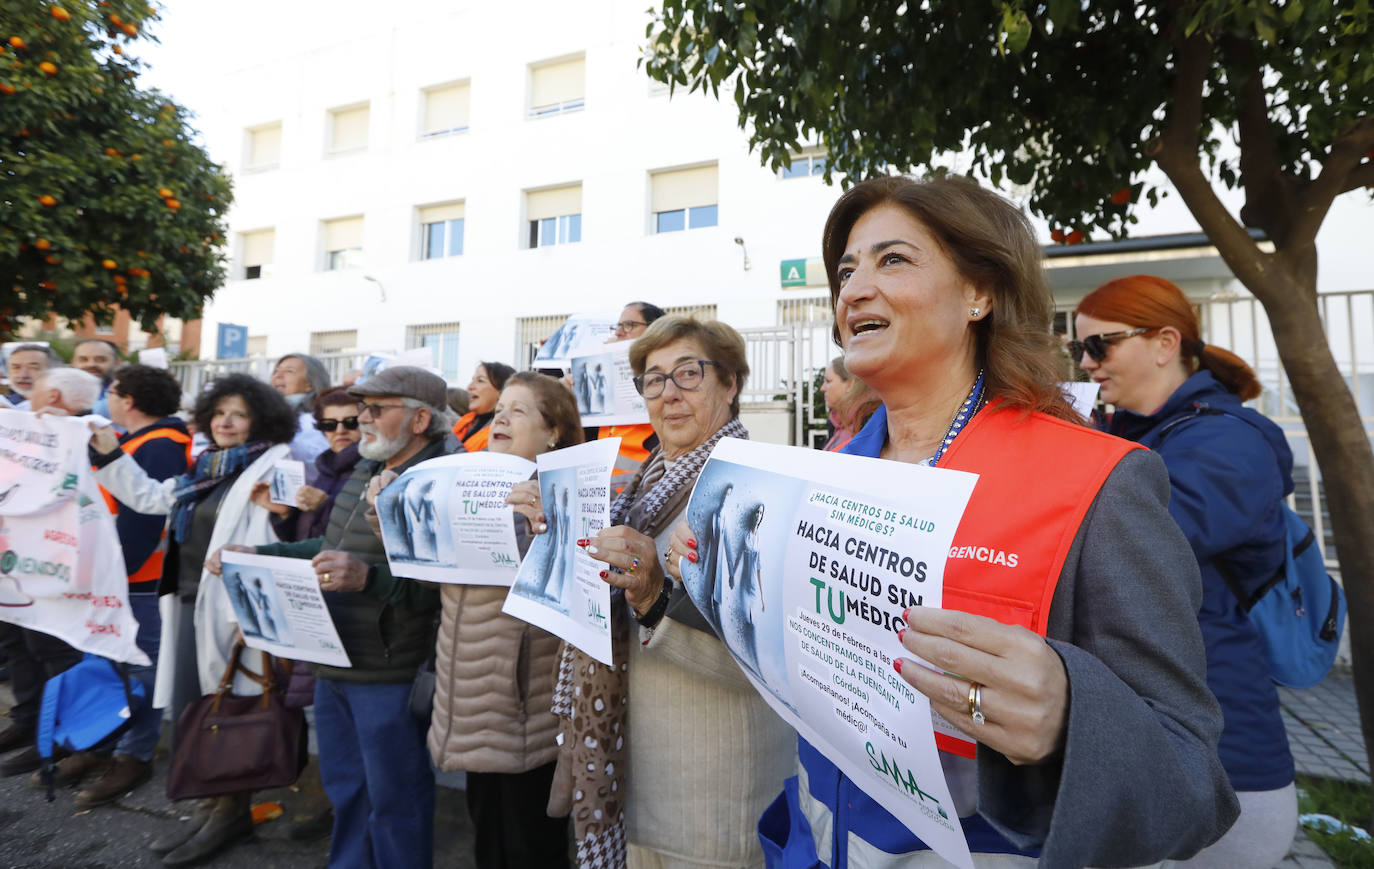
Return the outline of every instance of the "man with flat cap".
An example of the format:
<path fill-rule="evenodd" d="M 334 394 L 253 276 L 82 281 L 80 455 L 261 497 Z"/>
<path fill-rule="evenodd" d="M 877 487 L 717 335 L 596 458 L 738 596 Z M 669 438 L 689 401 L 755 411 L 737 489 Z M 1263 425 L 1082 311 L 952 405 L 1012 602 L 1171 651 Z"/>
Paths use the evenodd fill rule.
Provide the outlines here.
<path fill-rule="evenodd" d="M 418 367 L 398 366 L 387 369 L 348 390 L 358 401 L 362 459 L 336 498 L 324 537 L 292 543 L 274 543 L 255 548 L 261 554 L 311 559 L 352 668 L 316 667 L 315 712 L 322 783 L 335 812 L 329 867 L 431 867 L 435 786 L 422 724 L 409 711 L 409 692 L 417 670 L 433 649 L 433 626 L 439 606 L 438 592 L 418 582 L 391 575 L 382 541 L 365 518 L 369 506 L 364 496 L 370 479 L 386 469 L 399 474 L 412 466 L 445 453 L 445 438 L 452 423 L 446 412 L 446 384 L 441 378 Z"/>

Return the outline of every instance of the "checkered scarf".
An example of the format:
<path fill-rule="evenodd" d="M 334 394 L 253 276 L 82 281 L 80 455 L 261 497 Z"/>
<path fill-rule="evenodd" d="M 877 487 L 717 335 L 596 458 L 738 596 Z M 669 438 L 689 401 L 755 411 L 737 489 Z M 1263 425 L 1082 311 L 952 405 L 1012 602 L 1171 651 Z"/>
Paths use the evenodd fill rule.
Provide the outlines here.
<path fill-rule="evenodd" d="M 563 643 L 552 710 L 561 720 L 561 748 L 550 806 L 550 815 L 572 814 L 580 869 L 623 869 L 627 857 L 624 822 L 628 684 L 627 652 L 631 632 L 621 589 L 614 589 L 611 610 L 612 666 L 608 667 L 569 644 Z M 610 525 L 624 524 L 655 538 L 694 484 L 715 445 L 724 437 L 748 438 L 747 431 L 737 418 L 730 420 L 697 448 L 676 460 L 669 470 L 660 446 L 655 448 L 633 479 L 611 506 Z M 584 708 L 575 714 L 580 703 Z"/>

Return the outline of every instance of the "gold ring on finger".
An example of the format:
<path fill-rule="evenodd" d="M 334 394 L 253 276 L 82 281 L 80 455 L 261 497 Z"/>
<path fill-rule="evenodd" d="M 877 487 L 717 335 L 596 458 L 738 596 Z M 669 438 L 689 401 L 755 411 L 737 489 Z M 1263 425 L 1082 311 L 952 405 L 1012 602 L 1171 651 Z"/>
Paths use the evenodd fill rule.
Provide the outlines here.
<path fill-rule="evenodd" d="M 986 723 L 986 719 L 984 714 L 981 709 L 981 698 L 982 686 L 976 682 L 971 682 L 969 690 L 968 701 L 969 713 L 974 723 L 981 725 Z"/>

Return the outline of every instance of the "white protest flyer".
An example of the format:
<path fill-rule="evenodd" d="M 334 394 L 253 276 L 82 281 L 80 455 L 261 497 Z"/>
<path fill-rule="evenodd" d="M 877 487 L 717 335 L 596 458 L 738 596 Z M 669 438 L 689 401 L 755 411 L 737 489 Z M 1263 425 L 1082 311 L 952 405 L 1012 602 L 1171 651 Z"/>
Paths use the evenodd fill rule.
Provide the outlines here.
<path fill-rule="evenodd" d="M 90 433 L 84 420 L 0 409 L 0 620 L 56 636 L 75 648 L 123 662 L 147 665 L 150 659 L 135 646 L 137 623 L 128 606 L 126 569 L 113 518 L 94 479 L 87 454 Z"/>
<path fill-rule="evenodd" d="M 281 657 L 346 668 L 351 665 L 318 585 L 319 580 L 310 560 L 269 556 L 223 550 L 221 554 L 223 584 L 247 646 Z"/>
<path fill-rule="evenodd" d="M 296 460 L 280 460 L 273 468 L 270 484 L 270 500 L 274 503 L 295 507 L 297 495 L 300 488 L 305 485 L 305 467 L 303 462 Z"/>
<path fill-rule="evenodd" d="M 941 856 L 960 867 L 972 867 L 967 844 L 948 789 L 934 739 L 929 701 L 893 671 L 893 658 L 907 655 L 897 638 L 907 606 L 941 606 L 945 558 L 978 476 L 956 471 L 728 438 L 719 441 L 693 489 L 686 517 L 698 540 L 698 562 L 680 561 L 687 592 L 765 700 L 807 740 Z"/>
<path fill-rule="evenodd" d="M 378 497 L 376 506 L 391 571 L 394 575 L 438 582 L 508 586 L 514 581 L 520 560 L 515 536 L 513 510 L 505 501 L 511 489 L 534 474 L 535 464 L 519 456 L 484 451 L 444 456 L 417 464 L 387 486 Z"/>
<path fill-rule="evenodd" d="M 575 544 L 578 539 L 591 538 L 610 523 L 610 479 L 621 438 L 612 437 L 545 453 L 537 457 L 542 504 L 548 530 L 536 536 L 521 564 L 519 574 L 503 606 L 503 611 L 555 634 L 608 666 L 613 662 L 610 629 L 610 586 L 598 576 L 607 565 L 594 559 Z"/>
<path fill-rule="evenodd" d="M 531 364 L 530 368 L 567 368 L 572 357 L 585 354 L 596 350 L 614 335 L 616 326 L 615 319 L 607 316 L 576 315 L 570 317 L 545 341 Z"/>
<path fill-rule="evenodd" d="M 584 427 L 643 424 L 649 422 L 648 411 L 644 400 L 635 387 L 629 359 L 629 349 L 633 342 L 624 341 L 601 346 L 585 354 L 571 357 L 570 366 L 573 390 Z"/>
<path fill-rule="evenodd" d="M 1092 415 L 1100 389 L 1100 384 L 1090 381 L 1086 382 L 1062 382 L 1060 386 L 1071 406 L 1082 416 L 1088 420 L 1092 420 Z"/>

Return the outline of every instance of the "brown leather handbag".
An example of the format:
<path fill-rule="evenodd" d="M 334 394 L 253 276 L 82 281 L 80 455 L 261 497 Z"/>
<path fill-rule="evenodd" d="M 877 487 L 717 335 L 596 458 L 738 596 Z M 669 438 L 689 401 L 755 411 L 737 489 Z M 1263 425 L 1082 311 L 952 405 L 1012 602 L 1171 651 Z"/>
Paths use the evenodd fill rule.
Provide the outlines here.
<path fill-rule="evenodd" d="M 207 797 L 287 786 L 295 782 L 308 761 L 308 735 L 303 710 L 286 707 L 271 655 L 262 651 L 263 675 L 254 674 L 239 663 L 246 645 L 239 641 L 232 651 L 229 663 L 216 691 L 188 704 L 179 718 L 176 734 L 176 746 L 167 780 L 166 795 L 173 800 Z M 240 672 L 264 688 L 260 696 L 235 695 L 230 690 L 235 672 Z"/>

